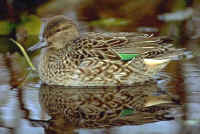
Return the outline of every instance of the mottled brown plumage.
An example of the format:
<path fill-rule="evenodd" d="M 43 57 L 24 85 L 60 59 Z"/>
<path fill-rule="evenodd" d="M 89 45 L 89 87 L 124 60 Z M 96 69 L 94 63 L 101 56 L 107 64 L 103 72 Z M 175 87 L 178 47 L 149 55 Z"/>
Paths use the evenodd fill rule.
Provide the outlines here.
<path fill-rule="evenodd" d="M 168 39 L 145 34 L 120 32 L 118 33 L 96 33 L 92 32 L 86 33 L 79 33 L 74 23 L 63 16 L 56 16 L 49 20 L 44 29 L 42 39 L 46 44 L 46 48 L 43 48 L 39 65 L 39 74 L 42 81 L 48 84 L 71 86 L 77 85 L 82 86 L 86 85 L 89 86 L 99 86 L 106 85 L 110 86 L 115 85 L 131 85 L 135 83 L 142 82 L 152 78 L 152 76 L 161 70 L 171 59 L 173 57 L 183 53 L 183 50 L 174 48 Z M 124 60 L 121 54 L 131 55 L 134 54 L 134 57 Z"/>

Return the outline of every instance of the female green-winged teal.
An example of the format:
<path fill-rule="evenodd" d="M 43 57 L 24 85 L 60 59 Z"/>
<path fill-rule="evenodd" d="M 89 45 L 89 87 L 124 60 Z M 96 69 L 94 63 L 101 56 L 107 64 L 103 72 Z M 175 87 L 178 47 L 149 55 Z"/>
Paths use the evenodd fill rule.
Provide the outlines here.
<path fill-rule="evenodd" d="M 74 126 L 78 128 L 101 128 L 117 126 L 128 125 L 136 125 L 166 120 L 174 119 L 174 115 L 169 112 L 173 109 L 181 108 L 180 102 L 165 93 L 160 91 L 155 82 L 149 81 L 144 84 L 135 84 L 134 86 L 106 87 L 91 87 L 87 88 L 81 87 L 70 87 L 66 86 L 50 85 L 42 84 L 40 88 L 39 95 L 40 102 L 42 109 L 48 113 L 52 117 L 52 121 L 60 121 L 65 122 Z"/>
<path fill-rule="evenodd" d="M 93 86 L 104 85 L 122 85 L 120 84 L 131 85 L 139 82 L 143 82 L 150 78 L 159 71 L 175 56 L 183 53 L 183 50 L 173 48 L 168 39 L 159 37 L 152 37 L 151 35 L 135 33 L 128 33 L 124 32 L 114 33 L 96 33 L 92 32 L 84 33 L 79 33 L 74 23 L 63 16 L 57 16 L 50 19 L 44 27 L 42 35 L 42 44 L 41 42 L 29 49 L 33 50 L 37 48 L 44 47 L 42 53 L 39 64 L 39 74 L 42 81 L 48 84 L 71 86 L 76 85 L 80 86 L 83 85 Z"/>

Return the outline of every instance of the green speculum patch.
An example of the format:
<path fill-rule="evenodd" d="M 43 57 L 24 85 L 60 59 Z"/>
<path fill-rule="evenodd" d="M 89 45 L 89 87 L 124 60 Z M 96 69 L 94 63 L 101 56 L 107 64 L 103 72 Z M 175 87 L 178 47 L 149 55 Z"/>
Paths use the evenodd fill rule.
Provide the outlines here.
<path fill-rule="evenodd" d="M 133 115 L 131 114 L 134 114 L 135 110 L 133 109 L 123 109 L 120 114 L 121 117 Z"/>
<path fill-rule="evenodd" d="M 126 61 L 132 60 L 134 58 L 140 54 L 132 54 L 120 53 L 119 55 L 121 59 L 121 60 Z"/>

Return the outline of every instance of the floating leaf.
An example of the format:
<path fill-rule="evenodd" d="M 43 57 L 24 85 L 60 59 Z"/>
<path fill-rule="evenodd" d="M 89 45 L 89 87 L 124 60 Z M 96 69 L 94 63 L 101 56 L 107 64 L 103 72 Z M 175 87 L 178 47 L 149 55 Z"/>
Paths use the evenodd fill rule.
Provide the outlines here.
<path fill-rule="evenodd" d="M 119 55 L 121 59 L 122 60 L 127 61 L 131 60 L 140 54 L 128 54 L 122 53 L 120 54 Z"/>
<path fill-rule="evenodd" d="M 120 116 L 122 117 L 132 115 L 135 111 L 132 109 L 125 109 L 121 111 Z"/>

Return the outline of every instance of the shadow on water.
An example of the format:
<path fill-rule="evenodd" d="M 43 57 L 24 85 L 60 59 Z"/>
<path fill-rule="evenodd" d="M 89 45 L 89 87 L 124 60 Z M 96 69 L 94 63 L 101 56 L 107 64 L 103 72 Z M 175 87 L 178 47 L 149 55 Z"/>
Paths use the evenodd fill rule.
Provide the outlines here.
<path fill-rule="evenodd" d="M 194 56 L 186 52 L 185 56 L 182 60 L 176 59 L 170 62 L 159 74 L 155 76 L 155 81 L 148 82 L 143 85 L 135 85 L 132 87 L 91 87 L 86 89 L 82 87 L 73 87 L 51 86 L 41 84 L 36 72 L 31 72 L 25 60 L 16 47 L 11 47 L 13 44 L 9 42 L 9 37 L 0 37 L 0 46 L 0 134 L 33 134 L 66 134 L 74 133 L 87 134 L 125 134 L 129 133 L 162 134 L 198 134 L 200 129 L 200 74 L 200 59 L 199 54 L 200 50 L 199 41 L 199 34 L 196 32 L 198 28 L 193 28 L 192 34 L 185 33 L 180 35 L 176 39 L 178 45 L 192 51 Z M 157 34 L 165 34 L 165 28 L 173 35 L 181 25 L 176 22 L 162 22 L 156 19 L 158 14 L 166 12 L 172 3 L 170 1 L 165 8 L 162 8 L 162 12 L 154 12 L 154 10 L 158 11 L 157 7 L 164 4 L 161 2 L 152 2 L 148 6 L 149 10 L 143 10 L 139 8 L 141 4 L 135 5 L 136 9 L 144 14 L 139 16 L 131 7 L 130 11 L 126 8 L 127 4 L 123 2 L 118 4 L 122 5 L 120 10 L 124 12 L 111 12 L 110 7 L 101 6 L 104 10 L 100 8 L 94 9 L 90 4 L 82 5 L 76 12 L 78 12 L 77 19 L 85 18 L 88 22 L 88 30 L 92 31 L 94 30 L 98 31 L 104 29 L 116 31 L 136 31 L 149 32 L 154 32 Z M 39 59 L 37 54 L 32 56 L 33 61 L 36 65 Z M 195 22 L 195 26 L 198 26 L 197 19 L 191 19 L 191 22 L 183 22 L 190 24 Z M 109 5 L 115 5 L 115 1 L 106 3 Z M 188 27 L 184 27 L 178 32 L 182 32 Z M 134 5 L 134 2 L 130 2 L 130 7 Z M 108 19 L 100 19 L 106 16 Z M 126 19 L 118 19 L 119 16 Z M 36 39 L 30 39 L 29 43 Z M 150 19 L 144 16 L 150 16 Z M 187 36 L 194 35 L 190 38 Z M 99 5 L 103 5 L 100 1 Z M 93 16 L 89 15 L 93 12 Z M 160 29 L 160 33 L 156 32 Z M 133 30 L 129 27 L 135 28 Z M 113 27 L 110 25 L 116 25 Z M 186 35 L 188 38 L 184 38 Z M 115 18 L 109 17 L 114 16 Z"/>

